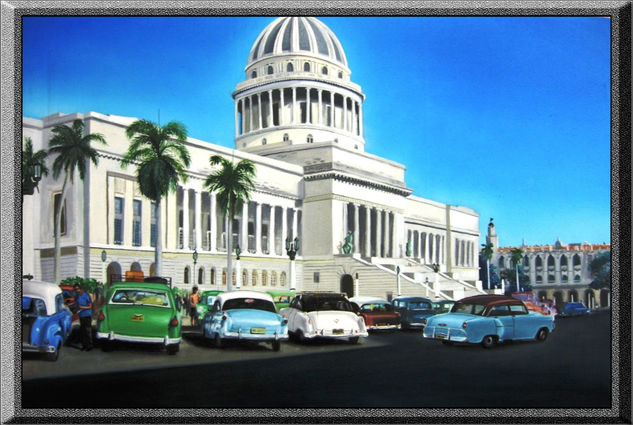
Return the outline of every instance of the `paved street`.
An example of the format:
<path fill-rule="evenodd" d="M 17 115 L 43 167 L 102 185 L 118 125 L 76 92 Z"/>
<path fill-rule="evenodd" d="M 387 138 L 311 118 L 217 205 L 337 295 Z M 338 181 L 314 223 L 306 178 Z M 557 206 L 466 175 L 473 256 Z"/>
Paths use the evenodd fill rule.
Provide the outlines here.
<path fill-rule="evenodd" d="M 197 334 L 185 329 L 181 351 L 175 356 L 169 356 L 164 351 L 140 346 L 121 346 L 108 354 L 96 349 L 86 353 L 66 346 L 58 364 L 27 357 L 23 363 L 23 407 L 129 407 L 413 407 L 556 407 L 561 408 L 610 407 L 611 394 L 610 371 L 610 316 L 608 310 L 585 317 L 557 320 L 557 328 L 545 343 L 527 342 L 507 343 L 489 350 L 476 346 L 445 346 L 437 342 L 423 339 L 419 332 L 396 332 L 373 334 L 358 345 L 326 341 L 302 345 L 291 342 L 283 343 L 281 353 L 272 352 L 269 345 L 234 344 L 219 350 L 201 341 Z"/>

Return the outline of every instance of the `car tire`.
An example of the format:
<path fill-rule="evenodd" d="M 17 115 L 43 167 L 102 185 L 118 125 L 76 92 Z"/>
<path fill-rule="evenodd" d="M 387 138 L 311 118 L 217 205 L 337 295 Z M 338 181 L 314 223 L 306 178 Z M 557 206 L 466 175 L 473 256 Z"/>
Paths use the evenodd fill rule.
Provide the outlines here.
<path fill-rule="evenodd" d="M 58 343 L 56 348 L 55 352 L 46 354 L 46 359 L 49 361 L 53 361 L 53 362 L 58 360 L 61 349 L 61 343 Z"/>
<path fill-rule="evenodd" d="M 496 343 L 496 340 L 494 336 L 490 335 L 486 336 L 485 335 L 481 342 L 481 344 L 484 348 L 488 349 L 494 347 Z"/>
<path fill-rule="evenodd" d="M 273 351 L 277 351 L 276 352 L 280 351 L 281 346 L 281 342 L 278 340 L 273 340 L 272 343 L 272 347 Z"/>
<path fill-rule="evenodd" d="M 174 355 L 179 352 L 180 344 L 169 344 L 171 345 L 167 345 L 166 349 L 168 354 L 170 355 Z"/>
<path fill-rule="evenodd" d="M 297 341 L 302 344 L 306 343 L 306 339 L 302 330 L 298 329 L 300 330 L 297 330 L 296 335 Z"/>
<path fill-rule="evenodd" d="M 546 340 L 548 336 L 549 332 L 550 331 L 546 328 L 542 328 L 537 332 L 536 339 L 537 341 L 542 342 Z"/>
<path fill-rule="evenodd" d="M 357 336 L 353 337 L 351 337 L 349 338 L 349 342 L 352 344 L 357 344 L 359 341 L 359 337 Z"/>
<path fill-rule="evenodd" d="M 223 344 L 222 343 L 222 339 L 221 339 L 219 334 L 217 332 L 214 337 L 214 347 L 219 349 L 222 348 Z"/>

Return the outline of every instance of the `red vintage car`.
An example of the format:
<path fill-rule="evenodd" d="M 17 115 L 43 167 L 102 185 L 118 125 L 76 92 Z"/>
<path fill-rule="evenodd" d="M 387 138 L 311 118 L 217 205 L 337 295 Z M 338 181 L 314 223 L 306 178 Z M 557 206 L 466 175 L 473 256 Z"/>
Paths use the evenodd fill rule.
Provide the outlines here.
<path fill-rule="evenodd" d="M 386 300 L 374 297 L 367 297 L 360 296 L 351 298 L 350 301 L 364 319 L 367 330 L 399 329 L 401 320 L 399 313 L 396 312 L 391 304 Z"/>

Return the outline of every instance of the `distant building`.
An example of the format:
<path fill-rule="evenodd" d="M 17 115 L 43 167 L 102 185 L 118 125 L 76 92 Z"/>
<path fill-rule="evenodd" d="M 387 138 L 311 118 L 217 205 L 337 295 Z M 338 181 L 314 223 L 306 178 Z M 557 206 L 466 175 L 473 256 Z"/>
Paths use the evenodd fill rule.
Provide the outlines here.
<path fill-rule="evenodd" d="M 597 253 L 611 250 L 610 244 L 591 244 L 587 242 L 564 244 L 559 239 L 552 245 L 523 245 L 519 246 L 524 252 L 522 263 L 524 270 L 528 276 L 534 292 L 541 298 L 552 299 L 558 304 L 574 301 L 581 301 L 592 308 L 610 305 L 610 296 L 608 290 L 595 290 L 589 287 L 592 280 L 589 265 Z M 498 247 L 498 238 L 492 220 L 488 227 L 487 243 L 492 243 L 495 250 L 491 263 L 497 266 L 499 270 L 515 268 L 511 258 L 511 250 L 518 247 Z"/>
<path fill-rule="evenodd" d="M 202 185 L 210 171 L 209 156 L 217 154 L 239 161 L 244 158 L 254 161 L 257 173 L 252 199 L 237 213 L 230 237 L 242 248 L 241 260 L 231 277 L 236 287 L 260 290 L 279 288 L 343 291 L 350 295 L 395 296 L 399 293 L 445 298 L 458 298 L 483 292 L 478 277 L 477 251 L 479 216 L 471 207 L 453 206 L 412 195 L 413 190 L 406 186 L 404 165 L 365 152 L 363 105 L 365 98 L 360 86 L 350 80 L 351 73 L 342 46 L 330 29 L 314 18 L 290 17 L 274 19 L 258 36 L 248 55 L 244 79 L 234 90 L 235 150 L 189 137 L 185 144 L 193 160 L 187 172 L 189 178 L 161 202 L 164 274 L 172 277 L 177 286 L 226 289 L 226 266 L 227 226 L 215 195 Z M 76 177 L 68 190 L 61 227 L 61 277 L 80 275 L 100 279 L 132 269 L 153 275 L 156 232 L 155 204 L 140 194 L 134 165 L 122 170 L 120 161 L 130 145 L 124 131 L 136 118 L 92 113 L 54 114 L 43 119 L 23 118 L 23 136 L 32 138 L 35 149 L 47 149 L 53 125 L 70 125 L 75 118 L 84 120 L 87 132 L 104 134 L 108 146 L 95 145 L 100 157 L 98 168 L 90 163 L 84 183 Z M 39 191 L 24 200 L 23 271 L 44 280 L 53 280 L 53 206 L 59 201 L 63 179 L 55 180 L 49 175 L 40 182 Z M 286 253 L 286 240 L 300 239 L 295 272 Z M 191 257 L 195 249 L 198 255 L 195 265 Z M 101 252 L 106 250 L 106 261 L 101 260 Z M 397 143 L 396 139 L 374 143 Z"/>

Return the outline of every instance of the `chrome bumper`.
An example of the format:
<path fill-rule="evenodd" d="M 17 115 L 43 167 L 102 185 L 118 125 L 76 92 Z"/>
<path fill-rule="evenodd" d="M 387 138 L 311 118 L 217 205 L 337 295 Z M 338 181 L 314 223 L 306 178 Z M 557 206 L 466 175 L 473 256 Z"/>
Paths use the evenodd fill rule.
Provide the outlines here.
<path fill-rule="evenodd" d="M 56 347 L 47 345 L 39 346 L 37 346 L 25 343 L 22 343 L 22 351 L 24 352 L 45 353 L 55 353 L 56 349 Z"/>
<path fill-rule="evenodd" d="M 423 337 L 427 338 L 450 341 L 457 342 L 468 342 L 468 339 L 463 329 L 457 328 L 435 327 L 437 326 L 432 327 L 426 326 L 423 333 Z"/>
<path fill-rule="evenodd" d="M 276 332 L 273 334 L 259 334 L 247 333 L 239 331 L 237 332 L 226 332 L 220 336 L 224 339 L 250 340 L 262 341 L 281 340 L 288 340 L 288 334 L 284 333 L 280 334 Z"/>
<path fill-rule="evenodd" d="M 98 332 L 96 335 L 97 339 L 103 339 L 111 341 L 135 342 L 146 343 L 162 343 L 163 345 L 167 345 L 180 344 L 183 338 L 153 337 L 143 337 L 131 336 L 115 334 L 114 332 L 106 333 L 102 333 Z"/>

